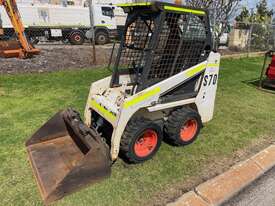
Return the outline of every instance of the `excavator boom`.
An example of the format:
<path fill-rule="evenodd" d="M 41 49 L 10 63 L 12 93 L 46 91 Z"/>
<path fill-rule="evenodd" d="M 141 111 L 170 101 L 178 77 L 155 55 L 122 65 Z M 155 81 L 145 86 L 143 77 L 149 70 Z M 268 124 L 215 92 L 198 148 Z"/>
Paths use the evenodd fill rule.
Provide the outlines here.
<path fill-rule="evenodd" d="M 13 26 L 15 33 L 17 37 L 17 40 L 10 40 L 0 41 L 0 56 L 5 58 L 14 57 L 23 58 L 27 58 L 39 53 L 39 50 L 34 48 L 29 42 L 26 36 L 25 31 L 24 25 L 23 25 L 20 14 L 18 10 L 17 5 L 15 0 L 0 0 L 0 6 L 4 6 L 5 9 L 10 19 L 11 23 Z"/>

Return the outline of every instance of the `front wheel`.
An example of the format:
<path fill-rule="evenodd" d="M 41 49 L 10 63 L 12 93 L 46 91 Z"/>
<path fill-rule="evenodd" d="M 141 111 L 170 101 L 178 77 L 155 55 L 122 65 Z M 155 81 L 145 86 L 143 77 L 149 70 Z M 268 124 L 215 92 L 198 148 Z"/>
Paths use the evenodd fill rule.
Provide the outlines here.
<path fill-rule="evenodd" d="M 120 150 L 123 157 L 126 161 L 133 163 L 140 163 L 150 159 L 156 154 L 160 147 L 162 140 L 162 132 L 160 127 L 149 119 L 142 118 L 138 118 L 130 121 L 127 126 L 122 137 L 121 141 Z"/>
<path fill-rule="evenodd" d="M 101 45 L 107 44 L 109 42 L 109 38 L 108 33 L 101 31 L 97 32 L 96 33 L 95 39 L 96 43 L 96 44 Z"/>

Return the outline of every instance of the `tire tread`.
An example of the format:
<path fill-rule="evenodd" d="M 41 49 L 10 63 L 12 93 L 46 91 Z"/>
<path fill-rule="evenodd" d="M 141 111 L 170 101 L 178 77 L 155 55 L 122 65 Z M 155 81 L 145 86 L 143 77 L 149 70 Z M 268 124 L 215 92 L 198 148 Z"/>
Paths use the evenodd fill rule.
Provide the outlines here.
<path fill-rule="evenodd" d="M 196 138 L 202 126 L 201 118 L 197 112 L 193 110 L 188 108 L 183 107 L 173 111 L 168 118 L 167 122 L 165 124 L 164 129 L 166 133 L 168 141 L 172 144 L 176 146 L 184 146 L 189 144 L 193 142 Z M 196 117 L 197 120 L 199 125 L 198 131 L 194 138 L 189 142 L 183 142 L 180 138 L 178 132 L 180 125 L 181 127 L 181 122 L 182 122 L 190 116 L 195 117 Z"/>
<path fill-rule="evenodd" d="M 132 138 L 135 136 L 136 132 L 140 130 L 140 128 L 145 128 L 149 125 L 152 124 L 152 121 L 148 119 L 141 117 L 137 117 L 139 118 L 135 118 L 129 121 L 121 138 L 120 147 L 120 151 L 123 156 L 128 162 L 133 163 L 139 163 L 144 161 L 138 160 L 132 156 L 129 145 L 131 144 L 131 140 L 133 140 L 129 137 L 133 137 Z"/>

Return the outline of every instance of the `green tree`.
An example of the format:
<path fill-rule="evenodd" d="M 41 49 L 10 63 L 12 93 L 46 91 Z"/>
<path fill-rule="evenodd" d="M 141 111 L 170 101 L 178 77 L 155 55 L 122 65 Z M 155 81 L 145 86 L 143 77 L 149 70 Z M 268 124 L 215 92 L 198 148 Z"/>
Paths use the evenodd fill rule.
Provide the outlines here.
<path fill-rule="evenodd" d="M 271 23 L 272 25 L 273 10 L 268 8 L 267 0 L 261 0 L 256 6 L 256 11 L 249 12 L 245 6 L 242 10 L 240 14 L 235 19 L 237 23 L 237 27 L 240 29 L 250 29 L 251 33 L 251 48 L 255 50 L 265 50 L 269 48 L 270 46 L 270 40 L 272 36 L 272 28 Z"/>
<path fill-rule="evenodd" d="M 258 23 L 271 24 L 272 22 L 273 10 L 270 10 L 268 9 L 267 0 L 262 0 L 257 4 L 256 9 L 256 13 L 253 18 L 252 20 Z"/>
<path fill-rule="evenodd" d="M 246 23 L 250 22 L 251 15 L 249 11 L 246 7 L 243 7 L 241 13 L 240 12 L 239 16 L 237 16 L 235 20 L 238 22 L 242 22 Z"/>
<path fill-rule="evenodd" d="M 264 24 L 271 24 L 272 22 L 273 12 L 272 8 L 270 11 L 268 8 L 267 1 L 265 0 L 261 0 L 256 6 L 256 12 L 252 11 L 251 13 L 246 7 L 243 7 L 241 13 L 234 19 L 239 23 L 246 23 L 253 24 L 251 23 Z"/>
<path fill-rule="evenodd" d="M 241 12 L 235 19 L 238 24 L 237 25 L 238 28 L 241 29 L 249 29 L 251 21 L 252 16 L 249 10 L 245 7 L 243 7 Z"/>

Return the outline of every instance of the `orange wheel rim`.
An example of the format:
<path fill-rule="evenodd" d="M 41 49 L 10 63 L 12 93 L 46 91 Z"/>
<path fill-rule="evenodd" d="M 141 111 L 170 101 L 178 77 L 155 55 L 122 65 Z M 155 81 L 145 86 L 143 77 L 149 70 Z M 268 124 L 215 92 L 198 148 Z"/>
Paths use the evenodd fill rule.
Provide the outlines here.
<path fill-rule="evenodd" d="M 195 136 L 197 132 L 198 126 L 198 124 L 196 120 L 195 119 L 191 119 L 187 121 L 186 121 L 182 127 L 180 131 L 180 136 L 181 140 L 186 141 L 186 142 L 192 140 Z"/>
<path fill-rule="evenodd" d="M 146 157 L 152 153 L 155 149 L 157 145 L 158 141 L 158 135 L 154 130 L 150 129 L 147 129 L 136 141 L 134 147 L 134 151 L 137 156 L 142 158 Z"/>

